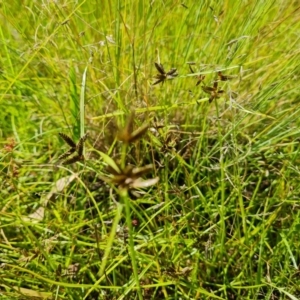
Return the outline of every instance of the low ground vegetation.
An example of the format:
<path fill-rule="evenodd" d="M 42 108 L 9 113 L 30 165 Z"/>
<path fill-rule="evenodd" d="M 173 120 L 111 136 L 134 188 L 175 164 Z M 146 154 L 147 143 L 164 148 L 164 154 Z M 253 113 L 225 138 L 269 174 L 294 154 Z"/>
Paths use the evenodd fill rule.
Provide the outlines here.
<path fill-rule="evenodd" d="M 0 9 L 1 60 L 0 89 L 0 296 L 4 299 L 300 299 L 299 255 L 299 235 L 300 221 L 298 209 L 300 196 L 299 173 L 299 139 L 300 129 L 299 67 L 300 7 L 298 1 L 143 1 L 4 1 Z"/>

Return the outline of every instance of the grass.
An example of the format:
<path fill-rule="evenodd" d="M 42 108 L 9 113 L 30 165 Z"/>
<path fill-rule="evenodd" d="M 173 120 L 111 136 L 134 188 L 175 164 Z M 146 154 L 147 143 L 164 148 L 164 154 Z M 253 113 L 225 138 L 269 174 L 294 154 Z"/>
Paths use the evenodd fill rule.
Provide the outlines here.
<path fill-rule="evenodd" d="M 299 63 L 300 7 L 297 1 L 160 1 L 24 1 L 3 1 L 0 10 L 1 65 L 0 90 L 0 169 L 0 296 L 4 299 L 300 299 L 299 244 L 299 133 L 300 118 L 299 93 Z M 82 161 L 80 152 L 75 163 L 66 165 L 57 158 L 70 148 L 60 136 L 61 131 L 76 143 L 87 133 Z M 163 64 L 165 72 L 177 67 L 178 77 L 157 84 L 155 62 Z M 219 97 L 211 98 L 211 89 L 218 78 Z M 217 73 L 234 77 L 224 81 Z M 197 85 L 201 74 L 206 77 Z"/>

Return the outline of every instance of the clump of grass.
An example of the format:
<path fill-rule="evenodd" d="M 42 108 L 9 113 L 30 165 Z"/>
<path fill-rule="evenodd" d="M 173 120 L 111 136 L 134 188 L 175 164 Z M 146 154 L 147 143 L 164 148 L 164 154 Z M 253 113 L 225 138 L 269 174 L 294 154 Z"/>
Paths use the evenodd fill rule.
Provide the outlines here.
<path fill-rule="evenodd" d="M 234 1 L 215 3 L 124 1 L 103 1 L 95 6 L 92 2 L 68 2 L 60 6 L 52 2 L 5 2 L 1 6 L 0 31 L 1 38 L 0 153 L 1 220 L 0 225 L 0 291 L 2 299 L 295 299 L 299 297 L 298 261 L 299 251 L 298 227 L 299 171 L 298 131 L 299 125 L 298 92 L 299 62 L 299 7 L 295 1 L 240 2 Z M 167 72 L 160 63 L 175 67 Z M 66 149 L 62 139 L 71 147 Z"/>

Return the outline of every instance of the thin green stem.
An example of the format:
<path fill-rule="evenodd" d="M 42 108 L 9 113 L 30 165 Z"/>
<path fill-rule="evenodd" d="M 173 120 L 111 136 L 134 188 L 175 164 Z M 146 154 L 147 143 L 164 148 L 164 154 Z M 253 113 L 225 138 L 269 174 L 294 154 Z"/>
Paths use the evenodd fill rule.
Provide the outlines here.
<path fill-rule="evenodd" d="M 133 272 L 134 278 L 136 284 L 139 300 L 143 300 L 143 298 L 140 285 L 138 271 L 136 257 L 136 252 L 134 247 L 133 230 L 131 221 L 131 217 L 130 198 L 129 198 L 127 189 L 124 189 L 120 191 L 120 196 L 125 206 L 126 222 L 128 228 L 129 242 L 129 253 L 130 255 Z"/>

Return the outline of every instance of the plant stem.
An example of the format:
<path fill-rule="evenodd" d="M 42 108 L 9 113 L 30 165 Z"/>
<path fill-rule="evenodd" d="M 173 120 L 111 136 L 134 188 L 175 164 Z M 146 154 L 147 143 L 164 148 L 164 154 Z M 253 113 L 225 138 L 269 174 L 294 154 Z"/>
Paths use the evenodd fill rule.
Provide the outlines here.
<path fill-rule="evenodd" d="M 136 283 L 139 300 L 143 300 L 143 298 L 139 281 L 137 266 L 137 262 L 136 259 L 134 246 L 133 233 L 131 219 L 130 200 L 127 189 L 122 189 L 124 190 L 120 190 L 120 196 L 123 201 L 122 202 L 124 203 L 125 207 L 126 221 L 128 229 L 129 241 L 129 253 L 131 260 L 132 267 L 133 271 L 134 279 Z"/>

